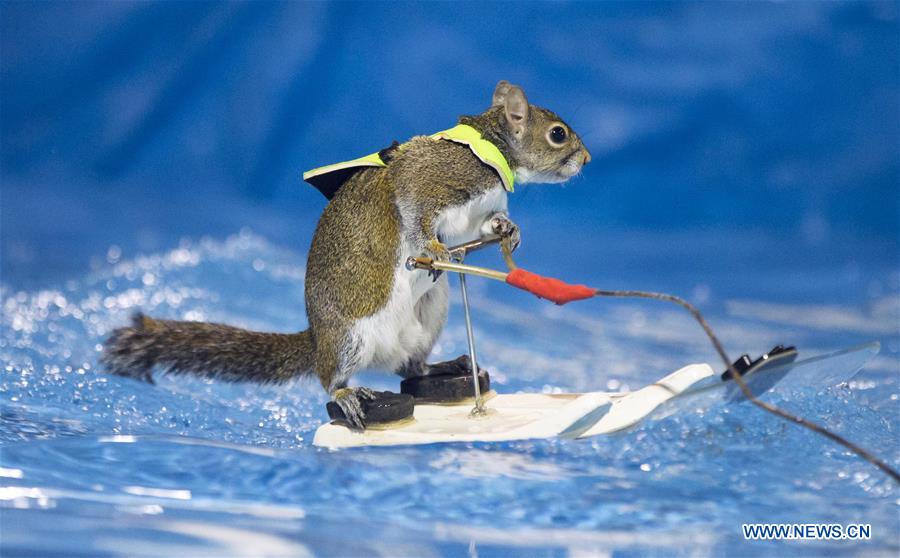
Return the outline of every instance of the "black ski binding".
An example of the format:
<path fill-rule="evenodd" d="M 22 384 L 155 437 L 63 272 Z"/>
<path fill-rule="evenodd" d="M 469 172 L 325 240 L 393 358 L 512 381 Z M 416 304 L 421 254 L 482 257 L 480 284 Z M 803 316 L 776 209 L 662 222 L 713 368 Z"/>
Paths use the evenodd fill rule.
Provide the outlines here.
<path fill-rule="evenodd" d="M 401 393 L 413 396 L 417 402 L 442 403 L 451 403 L 464 401 L 474 397 L 474 384 L 473 377 L 470 372 L 462 373 L 447 373 L 407 378 L 401 382 Z M 485 394 L 490 390 L 490 379 L 486 370 L 480 369 L 478 374 L 480 393 Z"/>
<path fill-rule="evenodd" d="M 360 401 L 365 419 L 366 427 L 377 426 L 400 421 L 413 417 L 415 399 L 409 395 L 384 391 L 382 392 L 373 392 L 378 396 L 374 399 L 361 399 Z M 343 411 L 337 403 L 331 401 L 326 404 L 327 413 L 334 423 L 345 426 L 350 426 Z"/>

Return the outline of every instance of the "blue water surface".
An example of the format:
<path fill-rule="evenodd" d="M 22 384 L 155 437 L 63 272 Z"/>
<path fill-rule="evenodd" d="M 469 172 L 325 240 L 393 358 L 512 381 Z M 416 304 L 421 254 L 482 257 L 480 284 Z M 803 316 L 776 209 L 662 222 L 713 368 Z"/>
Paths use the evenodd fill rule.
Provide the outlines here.
<path fill-rule="evenodd" d="M 516 259 L 528 269 L 599 287 L 659 290 L 681 294 L 702 308 L 731 353 L 759 353 L 780 342 L 796 344 L 806 357 L 876 340 L 882 351 L 849 382 L 771 394 L 769 401 L 820 422 L 900 467 L 900 107 L 898 4 L 886 3 L 202 3 L 46 3 L 0 4 L 0 225 L 2 324 L 0 347 L 0 553 L 4 556 L 340 556 L 896 555 L 900 549 L 900 491 L 891 480 L 841 447 L 746 404 L 684 409 L 624 433 L 582 441 L 554 440 L 328 451 L 311 446 L 313 433 L 326 419 L 326 396 L 316 382 L 303 379 L 286 386 L 235 385 L 196 379 L 159 377 L 156 387 L 106 375 L 96 365 L 101 341 L 137 309 L 162 317 L 223 322 L 259 330 L 295 331 L 306 327 L 303 294 L 306 251 L 324 200 L 297 178 L 304 169 L 369 153 L 397 139 L 447 128 L 458 114 L 481 111 L 501 77 L 523 85 L 532 101 L 558 111 L 584 136 L 595 160 L 567 186 L 519 186 L 509 205 L 525 239 Z M 469 281 L 480 357 L 501 391 L 634 390 L 689 362 L 719 363 L 700 330 L 680 309 L 655 302 L 593 300 L 559 308 L 499 284 Z M 869 541 L 752 542 L 742 539 L 741 523 L 871 523 Z M 460 304 L 456 299 L 433 358 L 453 358 L 466 350 Z M 358 383 L 396 391 L 397 378 L 367 371 Z M 495 251 L 474 255 L 473 263 L 501 267 Z"/>
<path fill-rule="evenodd" d="M 285 555 L 289 554 L 394 555 L 460 554 L 473 545 L 479 555 L 531 554 L 576 555 L 604 552 L 679 554 L 770 553 L 776 545 L 741 541 L 741 522 L 857 522 L 873 524 L 872 541 L 794 544 L 793 553 L 891 553 L 897 549 L 897 487 L 886 476 L 824 439 L 742 404 L 695 414 L 690 408 L 623 434 L 582 441 L 557 440 L 328 451 L 311 446 L 312 434 L 325 418 L 325 394 L 312 380 L 281 387 L 227 384 L 186 378 L 160 378 L 157 387 L 99 373 L 95 360 L 102 335 L 138 306 L 156 315 L 220 321 L 267 330 L 286 330 L 304 322 L 302 300 L 303 257 L 246 231 L 222 241 L 185 242 L 171 251 L 120 261 L 54 290 L 4 292 L 2 451 L 4 555 L 77 551 L 100 555 Z M 479 348 L 499 390 L 508 391 L 620 390 L 638 387 L 687 362 L 712 359 L 713 354 L 690 319 L 675 310 L 646 304 L 591 302 L 561 309 L 473 282 Z M 807 356 L 870 338 L 887 339 L 887 350 L 847 385 L 814 385 L 773 401 L 823 423 L 898 463 L 897 403 L 896 273 L 890 272 L 890 294 L 851 304 L 818 306 L 732 299 L 706 304 L 727 346 L 758 351 L 785 339 L 798 344 Z M 458 304 L 453 306 L 451 320 L 435 352 L 454 357 L 465 349 Z M 397 388 L 397 379 L 369 373 L 359 381 L 382 389 Z M 863 269 L 859 276 L 878 277 L 878 270 Z"/>

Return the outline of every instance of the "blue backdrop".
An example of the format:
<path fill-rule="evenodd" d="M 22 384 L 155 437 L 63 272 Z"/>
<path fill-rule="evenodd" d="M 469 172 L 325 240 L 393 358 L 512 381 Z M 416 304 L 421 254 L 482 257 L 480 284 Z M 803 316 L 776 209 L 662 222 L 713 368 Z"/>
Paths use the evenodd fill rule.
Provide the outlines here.
<path fill-rule="evenodd" d="M 897 3 L 890 3 L 459 3 L 395 3 L 22 2 L 2 4 L 2 80 L 2 270 L 4 283 L 18 287 L 54 283 L 81 271 L 114 244 L 128 253 L 170 248 L 184 235 L 224 236 L 244 226 L 304 252 L 324 200 L 298 178 L 304 169 L 368 153 L 398 139 L 447 128 L 459 114 L 481 111 L 488 103 L 493 86 L 501 77 L 523 85 L 532 102 L 557 110 L 584 136 L 595 160 L 564 192 L 555 187 L 524 187 L 510 202 L 528 243 L 561 241 L 568 234 L 589 234 L 593 240 L 610 231 L 687 230 L 701 235 L 722 230 L 769 234 L 797 249 L 830 256 L 843 245 L 865 245 L 896 262 L 900 233 Z"/>
<path fill-rule="evenodd" d="M 614 3 L 0 2 L 0 367 L 0 508 L 3 520 L 0 554 L 37 556 L 281 555 L 646 555 L 898 554 L 897 485 L 830 442 L 743 404 L 683 412 L 592 443 L 561 440 L 377 449 L 360 452 L 315 451 L 310 444 L 325 414 L 326 393 L 310 380 L 286 386 L 257 386 L 159 375 L 157 387 L 109 376 L 97 364 L 100 341 L 138 308 L 154 316 L 222 322 L 267 332 L 304 329 L 303 278 L 306 251 L 325 199 L 299 179 L 302 170 L 370 153 L 395 140 L 448 128 L 459 115 L 484 109 L 499 78 L 521 84 L 533 102 L 561 113 L 584 138 L 595 160 L 566 186 L 527 185 L 510 196 L 510 210 L 524 237 L 516 259 L 525 268 L 602 288 L 660 290 L 685 296 L 701 308 L 733 357 L 795 343 L 804 358 L 862 342 L 881 340 L 883 350 L 851 382 L 826 389 L 828 374 L 807 368 L 817 380 L 769 400 L 839 432 L 897 466 L 900 462 L 900 131 L 900 4 L 893 2 Z M 699 328 L 682 311 L 661 304 L 600 300 L 558 308 L 496 282 L 469 281 L 479 358 L 499 392 L 627 390 L 648 384 L 688 362 L 719 362 Z M 740 523 L 871 523 L 872 541 L 769 542 L 742 540 Z M 455 358 L 468 347 L 454 277 L 453 304 L 433 359 Z M 372 388 L 398 390 L 396 376 L 366 373 L 353 380 Z M 471 258 L 499 268 L 495 250 Z"/>

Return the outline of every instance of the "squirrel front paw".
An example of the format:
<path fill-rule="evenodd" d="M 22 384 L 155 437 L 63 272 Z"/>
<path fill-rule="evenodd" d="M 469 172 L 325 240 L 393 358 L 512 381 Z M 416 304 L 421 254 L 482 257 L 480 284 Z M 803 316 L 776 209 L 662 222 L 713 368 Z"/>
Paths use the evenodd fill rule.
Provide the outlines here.
<path fill-rule="evenodd" d="M 490 222 L 492 232 L 502 238 L 508 238 L 510 242 L 510 247 L 513 252 L 517 249 L 521 241 L 521 236 L 519 227 L 514 223 L 503 213 L 497 213 L 492 217 Z"/>
<path fill-rule="evenodd" d="M 442 262 L 447 262 L 451 261 L 451 255 L 446 245 L 445 245 L 436 239 L 431 239 L 426 245 L 424 255 L 432 260 Z M 434 282 L 436 282 L 443 272 L 439 270 L 431 269 L 428 273 Z"/>
<path fill-rule="evenodd" d="M 341 409 L 351 430 L 361 431 L 365 430 L 366 424 L 366 419 L 362 404 L 362 400 L 374 400 L 378 396 L 371 390 L 364 387 L 356 387 L 354 388 L 343 388 L 336 390 L 333 394 L 333 400 Z"/>

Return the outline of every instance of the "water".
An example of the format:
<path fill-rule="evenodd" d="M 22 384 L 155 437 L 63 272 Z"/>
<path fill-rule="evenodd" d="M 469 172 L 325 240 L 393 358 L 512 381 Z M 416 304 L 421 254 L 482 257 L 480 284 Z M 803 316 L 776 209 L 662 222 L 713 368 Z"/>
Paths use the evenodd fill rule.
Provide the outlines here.
<path fill-rule="evenodd" d="M 155 387 L 99 373 L 95 360 L 102 336 L 138 306 L 155 315 L 221 321 L 268 331 L 303 327 L 302 280 L 305 258 L 246 230 L 224 240 L 187 241 L 167 252 L 123 260 L 114 249 L 99 270 L 55 289 L 3 292 L 4 320 L 0 357 L 4 363 L 0 425 L 4 555 L 78 553 L 94 555 L 450 555 L 473 552 L 480 556 L 524 554 L 771 554 L 780 544 L 742 541 L 739 524 L 753 522 L 871 523 L 874 537 L 867 542 L 795 543 L 788 548 L 797 553 L 894 553 L 898 549 L 897 486 L 866 463 L 821 438 L 744 405 L 719 407 L 705 413 L 681 412 L 623 434 L 580 441 L 553 440 L 330 451 L 311 446 L 312 434 L 325 418 L 325 395 L 314 382 L 303 380 L 287 386 L 234 385 L 187 378 L 161 378 Z M 589 302 L 558 308 L 473 279 L 475 323 L 484 363 L 492 369 L 495 386 L 505 392 L 636 388 L 689 361 L 715 360 L 699 330 L 676 310 L 650 303 Z M 807 356 L 875 337 L 885 341 L 884 351 L 847 385 L 796 391 L 773 402 L 826 424 L 898 465 L 897 275 L 892 270 L 863 269 L 866 280 L 882 272 L 886 291 L 849 304 L 825 306 L 738 301 L 717 293 L 721 278 L 707 277 L 713 287 L 697 290 L 728 347 L 760 351 L 777 341 L 796 342 Z M 466 347 L 460 307 L 454 303 L 450 322 L 437 347 L 438 356 L 458 356 Z M 360 381 L 382 389 L 397 388 L 395 378 L 369 372 Z M 483 253 L 484 263 L 500 259 Z M 803 322 L 815 312 L 817 323 Z"/>
<path fill-rule="evenodd" d="M 467 555 L 896 555 L 900 550 L 899 489 L 867 464 L 824 439 L 744 405 L 720 406 L 700 415 L 688 409 L 622 434 L 594 439 L 326 451 L 310 446 L 314 431 L 325 419 L 325 395 L 314 381 L 263 387 L 161 377 L 155 387 L 105 375 L 97 369 L 98 343 L 136 309 L 164 317 L 218 321 L 261 330 L 295 331 L 306 326 L 302 285 L 307 248 L 324 199 L 297 179 L 303 170 L 370 153 L 396 140 L 449 128 L 457 116 L 485 108 L 499 78 L 523 85 L 531 101 L 560 113 L 584 139 L 594 158 L 582 176 L 563 187 L 522 186 L 510 198 L 511 216 L 523 229 L 517 262 L 528 269 L 599 287 L 656 290 L 684 295 L 703 310 L 733 356 L 790 342 L 811 356 L 876 339 L 883 349 L 849 384 L 776 395 L 773 402 L 827 425 L 900 467 L 900 196 L 900 17 L 897 2 L 594 2 L 449 3 L 265 2 L 242 3 L 0 2 L 0 275 L 0 553 L 4 556 Z M 558 308 L 493 282 L 470 280 L 479 357 L 504 392 L 636 389 L 689 362 L 717 362 L 700 329 L 680 310 L 660 303 L 598 300 Z M 744 522 L 871 523 L 871 541 L 744 542 L 739 527 Z M 466 351 L 461 308 L 456 300 L 434 358 L 453 358 Z M 397 389 L 396 378 L 367 372 L 358 381 L 379 389 Z M 499 266 L 501 260 L 491 251 L 473 256 L 472 263 Z"/>

